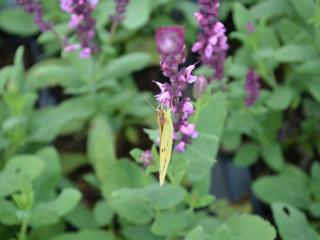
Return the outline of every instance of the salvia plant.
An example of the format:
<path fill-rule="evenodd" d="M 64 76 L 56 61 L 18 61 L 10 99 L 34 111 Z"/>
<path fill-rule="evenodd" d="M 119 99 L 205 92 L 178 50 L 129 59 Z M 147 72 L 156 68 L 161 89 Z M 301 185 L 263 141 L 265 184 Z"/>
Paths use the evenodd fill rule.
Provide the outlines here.
<path fill-rule="evenodd" d="M 175 239 L 200 240 L 320 240 L 320 81 L 318 77 L 320 73 L 320 2 L 316 0 L 178 0 L 22 0 L 10 1 L 0 0 L 0 240 L 114 240 L 118 239 L 141 240 Z M 164 185 L 160 187 L 158 177 L 160 161 L 159 148 L 164 137 L 173 141 L 172 154 Z M 156 113 L 161 109 L 168 111 L 173 124 L 172 133 L 160 136 Z M 248 184 L 248 190 L 234 197 L 243 188 L 243 184 Z M 244 171 L 249 175 L 247 182 L 239 175 Z"/>

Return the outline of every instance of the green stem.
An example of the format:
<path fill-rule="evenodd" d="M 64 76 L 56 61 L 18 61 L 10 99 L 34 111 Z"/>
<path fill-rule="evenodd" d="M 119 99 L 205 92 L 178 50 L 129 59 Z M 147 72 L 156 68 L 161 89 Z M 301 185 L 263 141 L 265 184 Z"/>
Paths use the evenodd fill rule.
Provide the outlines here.
<path fill-rule="evenodd" d="M 109 41 L 110 45 L 112 45 L 113 40 L 115 36 L 118 25 L 119 24 L 115 21 L 113 21 L 110 32 L 110 36 Z"/>
<path fill-rule="evenodd" d="M 19 240 L 27 240 L 27 234 L 28 222 L 29 224 L 28 218 L 24 218 L 21 224 L 21 226 L 19 236 Z"/>

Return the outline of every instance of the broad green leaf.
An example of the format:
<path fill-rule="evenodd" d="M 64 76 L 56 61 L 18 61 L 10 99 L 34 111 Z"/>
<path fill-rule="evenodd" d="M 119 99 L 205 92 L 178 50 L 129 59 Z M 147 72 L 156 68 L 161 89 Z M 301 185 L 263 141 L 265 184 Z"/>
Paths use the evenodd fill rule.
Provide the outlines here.
<path fill-rule="evenodd" d="M 69 233 L 63 234 L 59 236 L 52 238 L 52 240 L 115 240 L 113 233 L 105 231 L 99 230 L 85 230 L 75 233 Z"/>
<path fill-rule="evenodd" d="M 36 207 L 32 210 L 31 217 L 31 225 L 34 227 L 40 227 L 40 226 L 53 224 L 58 222 L 60 218 L 69 212 L 79 203 L 81 196 L 80 191 L 73 189 L 64 189 L 56 199 L 51 201 L 47 203 L 40 203 L 36 205 Z"/>
<path fill-rule="evenodd" d="M 29 141 L 34 142 L 49 142 L 53 140 L 58 135 L 63 132 L 64 129 L 67 125 L 69 129 L 72 125 L 82 123 L 93 115 L 95 108 L 94 102 L 88 98 L 78 97 L 67 100 L 57 106 L 44 108 L 38 111 L 34 114 L 32 119 L 31 126 L 33 130 L 30 137 L 29 136 Z"/>
<path fill-rule="evenodd" d="M 299 25 L 292 21 L 286 18 L 285 18 L 279 22 L 276 26 L 277 31 L 282 41 L 287 44 L 289 43 L 293 44 L 297 43 L 303 39 L 304 41 L 307 40 L 308 36 L 306 31 L 304 27 L 303 29 L 303 26 Z M 285 1 L 281 1 L 275 0 L 278 2 L 287 2 Z"/>
<path fill-rule="evenodd" d="M 197 110 L 196 114 L 195 119 L 196 130 L 199 132 L 199 136 L 195 139 L 193 139 L 192 144 L 188 146 L 186 151 L 184 154 L 185 159 L 187 159 L 189 163 L 189 167 L 187 173 L 188 176 L 191 181 L 196 181 L 201 179 L 207 175 L 215 162 L 215 157 L 217 153 L 219 145 L 220 138 L 223 128 L 225 120 L 227 113 L 227 104 L 225 96 L 221 93 L 215 93 L 213 96 L 206 94 L 198 100 L 197 105 Z"/>
<path fill-rule="evenodd" d="M 116 161 L 114 139 L 114 135 L 109 124 L 107 120 L 103 115 L 98 116 L 92 121 L 88 139 L 87 148 L 87 152 L 89 161 L 90 161 L 94 168 L 99 181 L 104 182 L 106 181 L 105 177 L 105 173 L 109 171 L 112 163 Z"/>
<path fill-rule="evenodd" d="M 271 110 L 280 111 L 287 109 L 289 106 L 294 97 L 294 93 L 292 88 L 288 86 L 282 86 L 277 88 L 276 88 L 274 92 L 270 95 L 268 100 L 267 101 L 267 105 Z"/>
<path fill-rule="evenodd" d="M 33 20 L 33 16 L 29 14 L 24 12 L 22 8 L 18 7 L 14 8 L 9 8 L 1 9 L 0 12 L 0 28 L 5 31 L 9 33 L 18 35 L 23 36 L 29 36 L 34 34 L 38 32 L 38 28 L 34 22 Z"/>
<path fill-rule="evenodd" d="M 81 205 L 76 206 L 74 209 L 64 216 L 64 219 L 71 225 L 75 227 L 80 230 L 86 230 L 90 229 L 91 230 L 98 229 L 99 227 L 98 223 L 97 223 L 95 218 L 93 212 L 85 206 L 80 204 Z"/>
<path fill-rule="evenodd" d="M 80 78 L 78 71 L 70 66 L 66 62 L 59 60 L 47 60 L 40 63 L 34 66 L 28 71 L 27 80 L 26 84 L 30 90 L 37 90 L 46 87 L 50 87 L 59 85 L 62 86 L 68 86 L 76 82 L 79 84 Z"/>
<path fill-rule="evenodd" d="M 258 146 L 257 145 L 252 143 L 248 143 L 248 144 L 243 145 L 237 153 L 235 157 L 234 162 L 237 166 L 246 167 L 244 166 L 249 166 L 256 162 L 258 160 L 259 150 L 260 150 Z"/>
<path fill-rule="evenodd" d="M 250 11 L 253 17 L 256 19 L 266 20 L 271 19 L 278 16 L 283 15 L 291 11 L 290 5 L 289 5 L 287 1 L 271 0 L 263 0 L 265 1 L 260 1 L 251 8 Z"/>
<path fill-rule="evenodd" d="M 122 24 L 126 29 L 131 30 L 136 30 L 142 27 L 148 22 L 151 12 L 151 0 L 131 0 L 128 5 L 127 7 L 126 16 Z"/>
<path fill-rule="evenodd" d="M 187 228 L 190 223 L 191 223 L 193 215 L 193 213 L 189 211 L 183 211 L 179 212 L 159 212 L 156 216 L 155 220 L 152 225 L 151 231 L 156 235 L 161 236 L 168 236 L 179 233 Z"/>
<path fill-rule="evenodd" d="M 288 203 L 292 205 L 303 209 L 307 209 L 309 205 L 310 201 L 309 197 L 310 193 L 310 187 L 308 183 L 297 177 L 283 174 L 283 175 L 265 177 L 261 177 L 253 183 L 253 190 L 256 195 L 264 202 L 269 204 L 280 201 Z"/>
<path fill-rule="evenodd" d="M 319 236 L 307 221 L 306 217 L 304 213 L 293 207 L 287 204 L 279 203 L 272 204 L 272 209 L 276 224 L 277 224 L 279 232 L 283 240 L 318 240 Z"/>
<path fill-rule="evenodd" d="M 67 152 L 61 154 L 61 160 L 62 170 L 65 175 L 68 175 L 79 168 L 87 164 L 88 164 L 88 160 L 85 154 L 83 153 L 73 153 Z"/>
<path fill-rule="evenodd" d="M 117 194 L 117 192 L 116 191 L 116 196 L 111 198 L 109 202 L 110 206 L 118 215 L 131 223 L 133 223 L 137 225 L 142 225 L 147 223 L 152 219 L 154 214 L 150 205 L 146 202 L 141 200 L 138 195 L 128 195 L 122 196 Z"/>
<path fill-rule="evenodd" d="M 320 74 L 320 69 L 319 67 L 320 61 L 319 59 L 315 59 L 315 60 L 306 61 L 301 63 L 302 64 L 297 65 L 295 69 L 299 74 L 307 74 L 316 75 Z"/>
<path fill-rule="evenodd" d="M 285 161 L 283 155 L 282 150 L 280 145 L 276 143 L 270 143 L 268 144 L 264 144 L 262 147 L 262 155 L 264 160 L 266 164 L 274 170 L 279 171 L 282 169 L 283 169 Z"/>
<path fill-rule="evenodd" d="M 290 0 L 291 3 L 298 14 L 300 15 L 301 19 L 305 21 L 306 23 L 312 17 L 315 12 L 316 8 L 316 4 L 315 1 L 311 0 Z"/>
<path fill-rule="evenodd" d="M 257 240 L 255 239 L 264 240 L 274 240 L 276 237 L 276 232 L 273 226 L 268 222 L 257 216 L 250 215 L 246 214 L 242 214 L 244 215 L 235 216 L 231 218 L 224 224 L 218 229 L 211 239 L 218 240 Z"/>
<path fill-rule="evenodd" d="M 252 22 L 252 18 L 250 13 L 249 10 L 244 7 L 241 3 L 237 2 L 236 1 L 233 7 L 233 20 L 235 24 L 237 31 L 244 32 L 246 33 L 247 32 L 247 28 L 246 27 L 247 23 Z"/>
<path fill-rule="evenodd" d="M 125 237 L 125 239 L 132 240 L 159 240 L 163 239 L 159 237 L 152 234 L 150 231 L 151 226 L 149 224 L 147 225 L 137 225 L 139 226 L 133 225 L 128 225 L 124 226 L 123 231 L 123 233 Z"/>
<path fill-rule="evenodd" d="M 11 226 L 12 225 L 17 225 L 20 221 L 19 217 L 18 217 L 17 213 L 19 210 L 12 202 L 2 199 L 0 199 L 0 222 L 3 224 Z"/>
<path fill-rule="evenodd" d="M 96 204 L 93 211 L 94 213 L 94 217 L 99 226 L 104 226 L 109 224 L 112 222 L 113 214 L 114 214 L 112 210 L 106 201 L 100 201 L 96 203 Z"/>
<path fill-rule="evenodd" d="M 10 195 L 16 192 L 16 191 L 20 191 L 22 187 L 26 184 L 30 183 L 40 176 L 43 172 L 45 166 L 43 160 L 36 156 L 32 155 L 19 155 L 21 156 L 16 156 L 9 160 L 7 165 L 6 165 L 4 170 L 0 174 L 0 197 L 5 197 Z"/>
<path fill-rule="evenodd" d="M 134 162 L 126 160 L 120 160 L 113 163 L 108 164 L 108 167 L 104 173 L 103 171 L 103 176 L 101 176 L 103 180 L 101 188 L 104 198 L 108 200 L 111 196 L 113 191 L 119 190 L 122 188 L 135 188 L 144 187 L 150 184 L 155 182 L 154 176 L 147 176 L 144 170 Z"/>
<path fill-rule="evenodd" d="M 64 233 L 66 227 L 64 222 L 60 221 L 59 223 L 51 225 L 45 226 L 35 229 L 32 230 L 28 235 L 28 240 L 40 240 L 49 239 L 51 240 L 52 238 Z"/>
<path fill-rule="evenodd" d="M 158 183 L 147 187 L 142 188 L 130 189 L 123 189 L 116 191 L 112 192 L 112 201 L 116 201 L 117 198 L 131 198 L 135 197 L 145 202 L 153 208 L 157 210 L 161 210 L 171 208 L 182 202 L 184 200 L 186 193 L 184 189 L 178 186 L 168 185 L 163 186 L 165 187 L 160 187 Z"/>
<path fill-rule="evenodd" d="M 61 169 L 59 156 L 57 150 L 52 147 L 48 147 L 39 151 L 37 154 L 43 161 L 45 163 L 45 167 L 43 173 L 39 179 L 37 181 L 35 186 L 36 200 L 39 201 L 49 201 L 54 195 L 55 197 L 55 188 L 58 184 L 61 177 Z"/>
<path fill-rule="evenodd" d="M 188 234 L 185 239 L 186 240 L 201 240 L 205 239 L 205 234 L 204 230 L 202 226 L 198 226 L 200 227 L 197 227 L 188 233 Z"/>
<path fill-rule="evenodd" d="M 291 63 L 300 62 L 308 60 L 314 59 L 317 57 L 317 53 L 314 48 L 308 45 L 295 45 L 291 44 L 293 45 L 286 45 L 282 47 L 275 52 L 275 59 L 281 62 Z"/>
<path fill-rule="evenodd" d="M 147 66 L 151 63 L 151 57 L 149 54 L 145 53 L 132 53 L 130 54 L 124 55 L 108 63 L 101 71 L 101 78 L 117 78 L 126 76 L 133 72 L 141 70 Z M 139 1 L 141 0 L 136 0 Z"/>

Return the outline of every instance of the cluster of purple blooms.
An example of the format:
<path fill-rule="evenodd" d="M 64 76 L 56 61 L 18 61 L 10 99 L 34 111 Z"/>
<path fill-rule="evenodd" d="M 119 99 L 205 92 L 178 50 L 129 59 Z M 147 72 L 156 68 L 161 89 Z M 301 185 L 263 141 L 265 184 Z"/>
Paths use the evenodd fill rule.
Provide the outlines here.
<path fill-rule="evenodd" d="M 53 27 L 53 25 L 51 23 L 44 21 L 43 16 L 43 10 L 42 6 L 40 2 L 36 0 L 16 0 L 16 3 L 21 6 L 24 10 L 26 12 L 30 14 L 34 14 L 34 21 L 42 32 L 44 32 L 52 29 Z"/>
<path fill-rule="evenodd" d="M 156 37 L 156 43 L 158 52 L 160 56 L 160 63 L 163 75 L 170 79 L 170 83 L 163 83 L 156 82 L 162 92 L 155 97 L 161 106 L 171 110 L 173 115 L 174 129 L 174 139 L 177 143 L 175 147 L 176 151 L 181 152 L 185 151 L 186 144 L 190 143 L 191 139 L 197 137 L 198 134 L 195 130 L 195 125 L 188 122 L 189 118 L 195 111 L 190 99 L 191 98 L 183 97 L 183 91 L 191 84 L 197 81 L 197 77 L 192 75 L 192 72 L 195 66 L 191 65 L 185 68 L 179 69 L 179 65 L 185 62 L 185 45 L 184 28 L 177 26 L 173 26 L 169 27 L 161 27 L 157 30 Z"/>
<path fill-rule="evenodd" d="M 250 68 L 247 73 L 246 77 L 245 88 L 246 94 L 246 98 L 245 103 L 247 107 L 253 106 L 256 102 L 258 100 L 260 93 L 260 81 L 259 83 L 260 78 L 259 76 L 253 68 Z"/>
<path fill-rule="evenodd" d="M 96 46 L 94 42 L 95 32 L 95 26 L 96 22 L 94 18 L 92 17 L 92 13 L 95 9 L 97 4 L 98 4 L 98 0 L 60 0 L 60 6 L 63 11 L 67 12 L 70 16 L 69 28 L 76 29 L 78 39 L 79 37 L 80 44 L 70 44 L 66 43 L 65 51 L 72 51 L 77 49 L 81 49 L 80 56 L 82 58 L 90 57 L 89 56 L 96 51 Z"/>
<path fill-rule="evenodd" d="M 123 21 L 125 12 L 126 12 L 126 8 L 129 2 L 129 0 L 114 0 L 116 4 L 116 13 L 110 16 L 112 21 L 118 23 L 122 21 Z"/>
<path fill-rule="evenodd" d="M 227 39 L 225 34 L 226 30 L 223 24 L 219 20 L 219 7 L 220 5 L 219 0 L 198 0 L 199 10 L 195 15 L 198 23 L 200 25 L 201 31 L 198 35 L 198 39 L 196 43 L 192 46 L 192 51 L 199 53 L 202 64 L 211 68 L 215 71 L 213 76 L 208 78 L 208 82 L 210 82 L 214 79 L 221 80 L 224 75 L 224 64 L 226 56 L 226 52 L 228 48 Z"/>

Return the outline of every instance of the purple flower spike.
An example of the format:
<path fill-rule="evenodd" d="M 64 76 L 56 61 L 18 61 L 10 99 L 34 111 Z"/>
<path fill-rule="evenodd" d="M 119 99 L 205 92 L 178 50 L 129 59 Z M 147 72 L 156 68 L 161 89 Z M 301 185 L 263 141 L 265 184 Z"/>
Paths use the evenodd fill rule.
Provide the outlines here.
<path fill-rule="evenodd" d="M 118 23 L 122 21 L 123 21 L 125 12 L 126 12 L 126 8 L 129 2 L 129 0 L 114 0 L 116 4 L 116 13 L 110 16 L 110 17 L 112 21 Z"/>
<path fill-rule="evenodd" d="M 208 78 L 208 82 L 211 82 L 213 79 L 220 80 L 224 77 L 224 63 L 226 56 L 226 52 L 228 48 L 227 39 L 225 34 L 226 30 L 223 24 L 218 21 L 219 13 L 219 0 L 198 0 L 198 2 L 200 9 L 195 15 L 198 22 L 202 31 L 199 33 L 197 42 L 193 46 L 192 51 L 200 53 L 200 58 L 203 65 L 211 67 L 215 70 L 214 76 Z"/>
<path fill-rule="evenodd" d="M 30 14 L 34 14 L 34 21 L 38 26 L 41 32 L 44 32 L 52 29 L 53 27 L 54 26 L 50 23 L 46 22 L 43 18 L 43 9 L 41 4 L 39 1 L 31 0 L 16 0 L 16 3 L 21 6 L 24 10 L 26 12 Z"/>
<path fill-rule="evenodd" d="M 259 83 L 260 78 L 259 76 L 253 68 L 249 69 L 246 76 L 245 89 L 247 96 L 245 102 L 246 106 L 249 107 L 255 104 L 259 97 L 260 93 L 260 81 Z"/>
<path fill-rule="evenodd" d="M 188 85 L 197 82 L 198 77 L 191 74 L 196 65 L 191 65 L 185 68 L 179 69 L 179 65 L 185 62 L 185 48 L 184 29 L 179 26 L 173 26 L 169 27 L 162 27 L 157 30 L 156 37 L 157 50 L 160 56 L 160 64 L 163 75 L 170 79 L 170 83 L 165 83 L 163 84 L 156 82 L 162 92 L 155 96 L 161 106 L 171 109 L 173 114 L 174 128 L 174 139 L 176 143 L 175 151 L 184 152 L 186 145 L 191 143 L 191 139 L 196 137 L 198 134 L 195 130 L 195 125 L 188 123 L 188 120 L 195 110 L 189 98 L 183 97 L 183 91 L 187 89 Z"/>
<path fill-rule="evenodd" d="M 96 51 L 96 46 L 94 42 L 95 32 L 95 21 L 93 17 L 92 18 L 92 13 L 95 9 L 97 4 L 98 4 L 98 0 L 60 0 L 60 6 L 63 11 L 67 12 L 70 16 L 69 27 L 76 29 L 77 35 L 79 39 L 80 43 L 81 50 L 80 55 L 81 58 L 86 58 Z M 77 48 L 69 46 L 77 46 L 75 45 L 71 45 L 67 43 L 65 49 L 69 51 L 77 49 Z"/>

